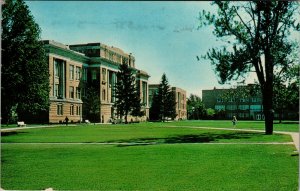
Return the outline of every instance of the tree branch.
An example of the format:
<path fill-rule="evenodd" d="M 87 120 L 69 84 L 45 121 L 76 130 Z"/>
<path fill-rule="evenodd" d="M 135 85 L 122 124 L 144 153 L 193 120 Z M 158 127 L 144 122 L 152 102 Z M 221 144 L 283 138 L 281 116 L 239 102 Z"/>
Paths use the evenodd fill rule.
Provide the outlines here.
<path fill-rule="evenodd" d="M 251 30 L 246 24 L 239 14 L 236 7 L 234 7 L 235 12 L 239 18 L 240 20 L 246 28 L 251 37 L 254 38 L 252 34 Z"/>

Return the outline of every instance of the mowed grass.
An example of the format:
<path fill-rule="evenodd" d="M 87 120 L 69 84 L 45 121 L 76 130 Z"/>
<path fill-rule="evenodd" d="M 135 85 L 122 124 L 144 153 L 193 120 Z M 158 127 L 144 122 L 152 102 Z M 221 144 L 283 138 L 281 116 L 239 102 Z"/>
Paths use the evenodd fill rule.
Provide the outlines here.
<path fill-rule="evenodd" d="M 88 125 L 52 127 L 37 129 L 29 129 L 8 133 L 1 133 L 1 151 L 1 188 L 9 190 L 39 190 L 51 187 L 57 190 L 244 190 L 298 190 L 298 164 L 299 158 L 295 151 L 294 145 L 250 145 L 237 143 L 282 142 L 292 142 L 290 136 L 277 134 L 269 135 L 261 133 L 189 128 L 183 128 L 182 122 L 173 122 L 171 123 L 145 123 L 126 125 Z M 194 126 L 195 122 L 186 122 L 184 126 Z M 234 144 L 200 144 L 203 143 L 224 143 L 236 143 Z M 96 143 L 115 143 L 115 145 L 105 145 Z M 82 144 L 63 144 L 65 143 L 84 143 Z M 152 143 L 147 146 L 143 143 Z"/>
<path fill-rule="evenodd" d="M 26 145 L 18 145 L 6 144 L 2 146 L 1 184 L 2 188 L 10 190 L 39 190 L 51 187 L 57 190 L 179 190 L 248 190 L 279 190 L 294 191 L 298 190 L 298 156 L 291 156 L 294 149 L 291 145 L 210 145 L 188 144 L 172 144 L 120 147 L 108 145 Z"/>
<path fill-rule="evenodd" d="M 247 132 L 239 131 L 219 130 L 203 129 L 179 127 L 180 122 L 175 122 L 173 123 L 146 123 L 126 125 L 89 125 L 67 126 L 32 129 L 27 129 L 11 132 L 2 132 L 2 142 L 5 143 L 125 143 L 192 143 L 215 142 L 288 142 L 292 141 L 291 137 L 288 135 L 273 134 L 275 135 L 266 135 L 262 132 Z"/>
<path fill-rule="evenodd" d="M 189 120 L 187 121 L 180 121 L 170 124 L 177 126 L 187 126 L 206 127 L 227 128 L 232 128 L 233 126 L 231 121 L 229 120 Z M 281 123 L 277 122 L 279 121 L 274 121 L 273 124 L 273 130 L 276 131 L 297 132 L 299 132 L 299 121 L 284 121 Z M 241 129 L 266 130 L 265 129 L 265 122 L 263 121 L 238 121 L 236 127 L 236 128 Z"/>

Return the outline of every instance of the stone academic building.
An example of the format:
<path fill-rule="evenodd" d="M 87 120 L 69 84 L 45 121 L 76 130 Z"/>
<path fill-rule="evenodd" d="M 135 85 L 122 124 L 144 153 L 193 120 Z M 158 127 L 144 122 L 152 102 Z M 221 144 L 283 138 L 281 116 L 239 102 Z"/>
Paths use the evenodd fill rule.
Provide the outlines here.
<path fill-rule="evenodd" d="M 95 121 L 107 123 L 112 118 L 116 118 L 115 111 L 113 107 L 115 99 L 114 94 L 114 87 L 117 80 L 116 75 L 119 69 L 119 64 L 128 64 L 134 71 L 138 88 L 140 92 L 140 96 L 143 107 L 142 108 L 146 115 L 138 120 L 146 120 L 149 115 L 148 98 L 148 80 L 150 76 L 145 72 L 136 68 L 135 65 L 135 59 L 133 55 L 125 53 L 121 49 L 100 43 L 94 43 L 70 45 L 66 45 L 53 41 L 48 40 L 43 41 L 46 51 L 46 55 L 49 63 L 50 95 L 49 123 L 62 123 L 67 115 L 70 122 L 79 122 L 88 118 L 84 108 L 87 103 L 83 103 L 83 98 L 87 93 L 88 87 L 92 87 L 97 91 L 95 92 L 99 105 L 94 112 L 97 114 Z"/>

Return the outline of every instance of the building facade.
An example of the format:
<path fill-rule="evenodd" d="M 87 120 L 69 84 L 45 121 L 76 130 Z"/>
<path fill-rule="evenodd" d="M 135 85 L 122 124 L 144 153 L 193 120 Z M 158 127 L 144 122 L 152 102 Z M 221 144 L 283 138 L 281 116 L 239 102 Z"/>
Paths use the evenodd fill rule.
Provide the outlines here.
<path fill-rule="evenodd" d="M 187 110 L 186 91 L 180 88 L 176 87 L 172 87 L 171 89 L 175 96 L 176 108 L 176 116 L 175 120 L 183 120 L 187 119 Z M 158 84 L 149 84 L 149 106 L 153 105 L 152 104 L 153 96 L 158 90 L 159 86 Z"/>
<path fill-rule="evenodd" d="M 239 87 L 232 89 L 217 89 L 215 88 L 211 90 L 202 90 L 202 100 L 206 109 L 210 108 L 216 110 L 220 118 L 230 119 L 234 116 L 236 116 L 240 119 L 245 119 L 264 120 L 262 100 L 261 94 L 257 93 L 250 93 L 251 85 Z"/>
<path fill-rule="evenodd" d="M 150 76 L 144 71 L 136 69 L 135 64 L 135 59 L 133 55 L 125 53 L 120 49 L 115 47 L 111 47 L 101 43 L 94 43 L 70 45 L 69 46 L 53 41 L 46 40 L 44 43 L 49 64 L 50 82 L 50 100 L 49 123 L 61 123 L 67 115 L 71 122 L 78 122 L 89 118 L 85 108 L 88 104 L 83 101 L 92 87 L 95 91 L 96 101 L 99 105 L 94 112 L 96 115 L 94 121 L 105 123 L 116 117 L 114 108 L 113 107 L 115 99 L 114 94 L 114 87 L 117 80 L 117 74 L 120 64 L 128 64 L 134 71 L 136 79 L 136 84 L 139 90 L 144 111 L 146 115 L 138 120 L 146 120 L 149 114 L 148 99 L 148 80 Z"/>

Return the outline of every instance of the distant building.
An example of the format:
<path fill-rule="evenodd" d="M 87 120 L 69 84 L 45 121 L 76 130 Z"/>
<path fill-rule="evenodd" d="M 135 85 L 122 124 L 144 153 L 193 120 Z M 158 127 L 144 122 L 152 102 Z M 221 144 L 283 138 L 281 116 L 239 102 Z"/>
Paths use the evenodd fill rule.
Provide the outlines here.
<path fill-rule="evenodd" d="M 172 87 L 171 89 L 175 96 L 176 108 L 176 116 L 175 120 L 180 120 L 187 119 L 187 106 L 186 95 L 186 91 L 180 88 L 176 87 Z M 153 99 L 153 95 L 157 92 L 159 85 L 157 84 L 149 84 L 149 106 L 153 105 L 152 104 Z"/>
<path fill-rule="evenodd" d="M 100 122 L 109 122 L 110 118 L 115 117 L 115 111 L 113 107 L 115 99 L 114 94 L 114 87 L 117 80 L 116 75 L 119 69 L 119 64 L 127 64 L 134 69 L 136 80 L 140 94 L 141 101 L 146 115 L 139 120 L 145 120 L 149 116 L 148 83 L 149 76 L 146 72 L 135 68 L 135 59 L 133 55 L 125 53 L 120 49 L 115 47 L 111 47 L 101 43 L 94 43 L 70 45 L 66 45 L 53 41 L 47 40 L 43 42 L 46 50 L 46 54 L 49 65 L 50 93 L 49 97 L 50 101 L 49 120 L 50 123 L 57 123 L 62 122 L 67 115 L 71 123 L 72 122 L 78 122 L 86 118 L 83 107 L 85 107 L 82 97 L 87 94 L 86 89 L 87 85 L 93 85 L 97 90 L 97 95 L 99 99 L 100 108 L 98 112 L 97 121 Z"/>
<path fill-rule="evenodd" d="M 230 119 L 234 116 L 237 116 L 238 119 L 245 119 L 264 120 L 262 101 L 262 96 L 258 93 L 248 93 L 252 86 L 253 85 L 244 86 L 238 87 L 234 89 L 219 89 L 215 88 L 211 90 L 202 90 L 202 100 L 206 108 L 211 108 L 218 112 L 219 117 L 222 118 Z"/>
<path fill-rule="evenodd" d="M 176 119 L 179 120 L 187 119 L 187 104 L 186 91 L 180 88 L 176 87 L 172 87 L 172 91 L 173 91 L 175 95 L 176 105 L 176 115 L 177 113 Z"/>

